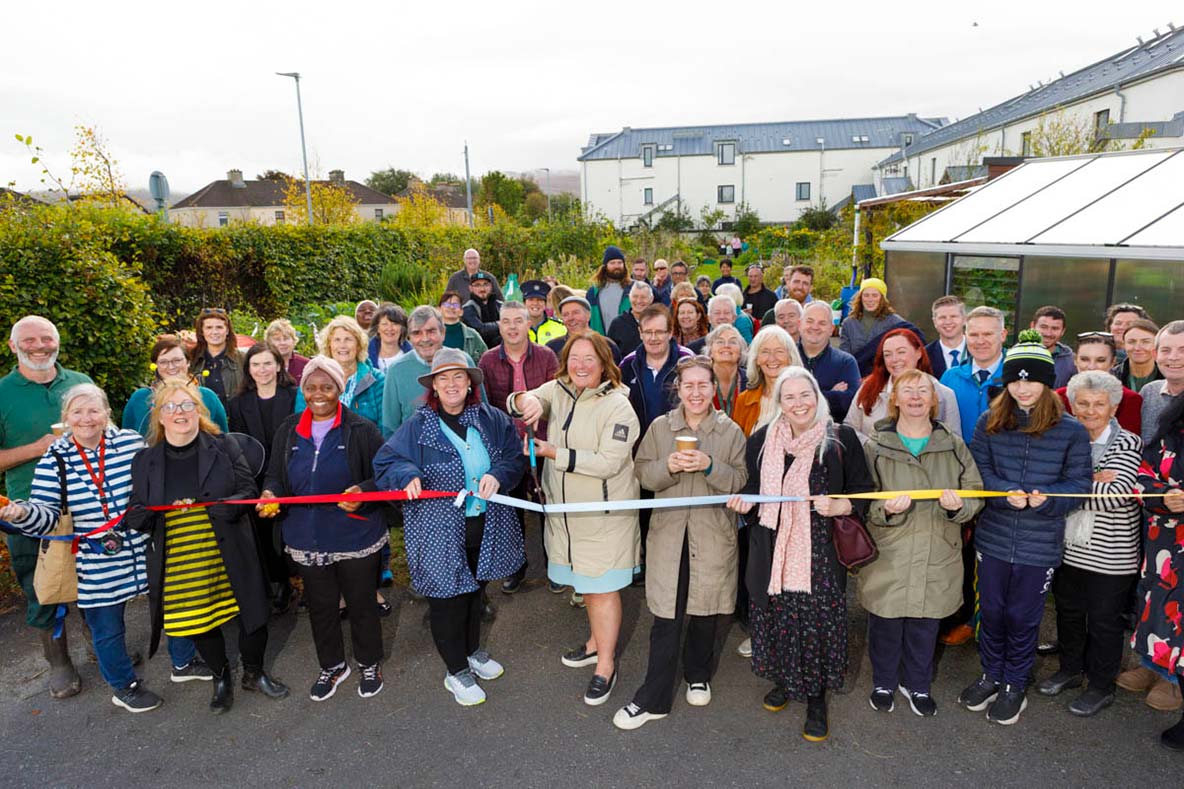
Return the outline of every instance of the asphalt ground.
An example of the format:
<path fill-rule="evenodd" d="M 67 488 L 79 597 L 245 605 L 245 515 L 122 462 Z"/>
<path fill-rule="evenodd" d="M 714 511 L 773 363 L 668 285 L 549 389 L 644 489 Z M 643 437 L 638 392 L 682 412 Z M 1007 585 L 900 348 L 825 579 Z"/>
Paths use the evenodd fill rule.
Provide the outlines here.
<path fill-rule="evenodd" d="M 1184 756 L 1160 748 L 1158 734 L 1180 715 L 1153 711 L 1136 695 L 1121 691 L 1115 704 L 1093 719 L 1075 718 L 1065 709 L 1074 692 L 1051 700 L 1033 693 L 1019 724 L 1003 727 L 956 706 L 956 695 L 978 672 L 977 654 L 971 645 L 941 651 L 932 692 L 940 710 L 935 718 L 917 718 L 899 698 L 893 714 L 876 713 L 869 707 L 870 671 L 864 649 L 866 616 L 851 599 L 851 693 L 830 695 L 830 740 L 809 744 L 800 735 L 805 705 L 793 704 L 780 713 L 766 712 L 760 702 L 768 687 L 734 651 L 744 635 L 734 626 L 727 633 L 709 707 L 691 708 L 679 688 L 672 714 L 631 733 L 615 730 L 610 720 L 641 682 L 647 653 L 650 618 L 640 589 L 625 590 L 620 681 L 606 705 L 589 708 L 581 699 L 592 670 L 562 667 L 558 656 L 587 637 L 585 613 L 547 591 L 533 526 L 530 580 L 520 593 L 508 597 L 491 585 L 499 616 L 483 633 L 488 649 L 507 668 L 504 677 L 483 684 L 490 698 L 484 705 L 462 709 L 443 687 L 444 670 L 424 621 L 425 604 L 401 590 L 384 590 L 396 609 L 383 623 L 386 652 L 384 692 L 369 700 L 358 697 L 356 671 L 329 701 L 314 704 L 306 694 L 317 672 L 307 617 L 292 613 L 272 619 L 268 654 L 272 674 L 292 687 L 290 698 L 276 702 L 239 690 L 230 714 L 209 714 L 209 683 L 170 684 L 165 649 L 139 668 L 145 684 L 166 699 L 159 710 L 134 716 L 113 705 L 95 663 L 87 661 L 76 614 L 71 615 L 72 652 L 82 675 L 83 693 L 59 702 L 47 696 L 45 667 L 35 640 L 16 612 L 0 618 L 0 786 L 526 786 L 1028 786 L 1184 786 Z M 141 599 L 128 607 L 129 645 L 146 646 L 147 604 Z M 1056 670 L 1055 658 L 1039 658 L 1037 677 Z"/>

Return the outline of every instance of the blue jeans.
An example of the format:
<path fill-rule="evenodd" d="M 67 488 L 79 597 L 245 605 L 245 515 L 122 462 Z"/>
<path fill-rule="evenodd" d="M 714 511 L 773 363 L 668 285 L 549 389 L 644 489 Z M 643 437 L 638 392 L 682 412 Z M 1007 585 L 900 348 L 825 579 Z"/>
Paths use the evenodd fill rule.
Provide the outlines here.
<path fill-rule="evenodd" d="M 119 690 L 129 687 L 137 678 L 126 645 L 126 629 L 124 619 L 125 602 L 112 605 L 79 609 L 91 630 L 94 649 L 102 678 L 114 689 Z M 195 648 L 191 639 L 168 637 L 168 649 L 173 666 L 178 668 L 188 665 L 195 657 Z"/>

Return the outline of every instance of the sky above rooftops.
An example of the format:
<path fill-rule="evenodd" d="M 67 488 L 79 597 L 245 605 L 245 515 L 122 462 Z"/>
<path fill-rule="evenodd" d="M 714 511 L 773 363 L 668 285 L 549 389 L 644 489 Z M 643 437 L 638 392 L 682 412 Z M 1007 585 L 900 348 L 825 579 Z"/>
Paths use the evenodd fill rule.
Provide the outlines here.
<path fill-rule="evenodd" d="M 1184 25 L 1178 3 L 1149 0 L 1136 4 L 1042 4 L 1002 0 L 971 10 L 946 2 L 805 4 L 779 2 L 669 3 L 348 3 L 88 3 L 66 1 L 5 5 L 5 45 L 0 53 L 0 186 L 13 181 L 18 189 L 40 189 L 39 172 L 12 135 L 31 134 L 53 168 L 65 168 L 74 124 L 97 125 L 109 142 L 132 188 L 143 188 L 152 169 L 165 172 L 175 192 L 190 192 L 238 167 L 248 179 L 268 168 L 299 172 L 300 148 L 293 83 L 274 72 L 299 70 L 311 169 L 323 176 L 337 168 L 356 181 L 384 167 L 463 173 L 463 145 L 468 140 L 472 171 L 572 170 L 589 134 L 631 127 L 757 122 L 906 114 L 960 118 L 1135 44 L 1169 21 Z"/>

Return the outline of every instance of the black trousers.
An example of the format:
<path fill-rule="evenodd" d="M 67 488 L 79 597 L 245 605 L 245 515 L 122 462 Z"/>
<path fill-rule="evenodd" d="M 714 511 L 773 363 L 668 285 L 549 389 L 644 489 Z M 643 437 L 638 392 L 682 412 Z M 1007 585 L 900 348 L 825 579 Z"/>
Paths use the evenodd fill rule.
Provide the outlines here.
<path fill-rule="evenodd" d="M 677 679 L 682 623 L 685 615 L 689 584 L 689 562 L 687 538 L 684 536 L 677 586 L 675 616 L 671 619 L 655 617 L 650 636 L 650 649 L 645 680 L 633 697 L 633 702 L 646 711 L 658 714 L 670 713 Z M 685 644 L 682 649 L 683 677 L 689 683 L 710 682 L 714 665 L 715 635 L 719 619 L 719 615 L 699 616 L 691 615 L 689 619 Z"/>
<path fill-rule="evenodd" d="M 933 663 L 939 627 L 941 620 L 928 618 L 887 618 L 868 613 L 868 640 L 867 649 L 872 668 L 874 686 L 894 690 L 899 684 L 915 693 L 929 693 L 933 670 Z"/>
<path fill-rule="evenodd" d="M 735 618 L 742 628 L 747 632 L 749 621 L 749 596 L 746 584 L 746 571 L 749 554 L 749 539 L 751 527 L 747 525 L 740 529 L 738 536 L 738 576 Z"/>
<path fill-rule="evenodd" d="M 381 550 L 364 557 L 346 560 L 323 566 L 299 566 L 318 661 L 322 669 L 328 669 L 339 665 L 345 661 L 344 641 L 339 603 L 343 598 L 348 610 L 353 656 L 363 666 L 375 665 L 382 660 L 382 630 L 375 600 L 381 557 Z"/>
<path fill-rule="evenodd" d="M 1136 575 L 1111 576 L 1062 564 L 1053 580 L 1061 670 L 1075 673 L 1086 672 L 1090 688 L 1108 693 L 1114 689 L 1115 679 L 1120 670 L 1124 643 L 1124 614 L 1130 588 L 1135 581 Z"/>
<path fill-rule="evenodd" d="M 486 583 L 478 581 L 479 587 L 477 591 L 446 598 L 428 598 L 430 627 L 433 639 L 450 675 L 468 668 L 468 659 L 479 647 L 482 599 Z M 484 516 L 466 518 L 466 557 L 471 571 L 475 576 L 478 563 L 481 539 L 484 527 Z"/>
<path fill-rule="evenodd" d="M 220 674 L 228 662 L 225 640 L 221 626 L 204 633 L 190 637 L 194 643 L 198 653 L 215 675 Z M 241 626 L 241 618 L 236 617 L 235 622 L 239 627 L 239 636 L 238 643 L 242 665 L 247 670 L 261 671 L 268 638 L 267 627 L 263 626 L 248 634 Z"/>
<path fill-rule="evenodd" d="M 286 584 L 291 574 L 288 564 L 288 557 L 283 553 L 282 542 L 279 535 L 279 525 L 274 518 L 262 518 L 250 507 L 249 516 L 256 535 L 257 548 L 265 578 L 272 583 Z"/>

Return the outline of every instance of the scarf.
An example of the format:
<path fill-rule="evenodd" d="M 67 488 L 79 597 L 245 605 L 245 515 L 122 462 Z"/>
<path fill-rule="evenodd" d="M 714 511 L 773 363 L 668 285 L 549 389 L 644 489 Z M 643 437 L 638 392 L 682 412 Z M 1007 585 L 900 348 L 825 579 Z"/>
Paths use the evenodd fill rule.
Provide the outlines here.
<path fill-rule="evenodd" d="M 777 534 L 773 555 L 768 594 L 773 595 L 786 591 L 811 593 L 811 518 L 809 501 L 760 504 L 759 524 L 775 531 L 780 520 L 781 527 Z M 794 439 L 792 430 L 784 418 L 778 418 L 770 425 L 766 438 L 761 465 L 760 495 L 809 496 L 809 476 L 817 449 L 826 434 L 827 426 L 821 421 Z M 785 458 L 788 453 L 795 459 L 785 472 Z"/>

